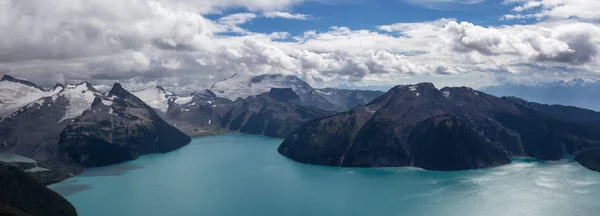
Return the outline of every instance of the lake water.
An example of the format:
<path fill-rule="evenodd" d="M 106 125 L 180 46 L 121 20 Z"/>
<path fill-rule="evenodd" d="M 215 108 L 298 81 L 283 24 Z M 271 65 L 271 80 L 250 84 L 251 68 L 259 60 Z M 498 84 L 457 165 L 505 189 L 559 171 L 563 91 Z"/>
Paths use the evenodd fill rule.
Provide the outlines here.
<path fill-rule="evenodd" d="M 324 167 L 299 164 L 279 155 L 276 150 L 281 140 L 258 136 L 231 134 L 194 139 L 190 145 L 171 153 L 142 156 L 138 160 L 108 167 L 89 169 L 81 175 L 50 187 L 71 201 L 82 216 L 140 216 L 163 215 L 240 216 L 292 216 L 349 215 L 364 216 L 368 215 L 451 216 L 501 216 L 511 215 L 544 216 L 583 216 L 600 214 L 600 173 L 590 171 L 571 161 L 544 162 L 527 159 L 518 159 L 508 165 L 489 169 L 455 172 L 435 172 L 412 168 L 356 169 Z"/>

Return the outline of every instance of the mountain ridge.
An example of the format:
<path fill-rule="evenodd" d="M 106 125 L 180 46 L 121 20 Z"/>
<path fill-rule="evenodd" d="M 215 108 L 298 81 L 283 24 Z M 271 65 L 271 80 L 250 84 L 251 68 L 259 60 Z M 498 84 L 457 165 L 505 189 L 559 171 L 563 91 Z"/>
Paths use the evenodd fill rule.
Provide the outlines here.
<path fill-rule="evenodd" d="M 434 170 L 457 170 L 481 168 L 510 163 L 510 157 L 527 156 L 545 160 L 557 160 L 600 145 L 600 128 L 586 124 L 565 121 L 566 117 L 559 117 L 556 113 L 539 111 L 504 99 L 465 87 L 446 87 L 439 90 L 429 82 L 413 85 L 399 85 L 366 105 L 328 117 L 319 119 L 306 124 L 285 139 L 278 149 L 281 154 L 298 162 L 332 166 L 355 167 L 381 167 L 414 166 Z M 442 151 L 430 151 L 433 149 L 446 149 Z M 463 148 L 462 144 L 472 147 Z"/>

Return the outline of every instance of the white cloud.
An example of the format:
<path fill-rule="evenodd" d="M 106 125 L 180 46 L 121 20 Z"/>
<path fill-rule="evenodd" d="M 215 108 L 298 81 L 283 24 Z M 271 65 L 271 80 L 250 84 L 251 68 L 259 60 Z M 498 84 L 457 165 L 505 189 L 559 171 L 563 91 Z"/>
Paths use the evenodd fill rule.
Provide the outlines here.
<path fill-rule="evenodd" d="M 551 28 L 535 26 L 519 26 L 511 27 L 505 26 L 501 28 L 487 28 L 475 25 L 465 22 L 459 23 L 451 22 L 444 27 L 441 38 L 447 47 L 456 52 L 476 52 L 486 55 L 499 55 L 505 53 L 514 53 L 522 56 L 530 60 L 539 61 L 562 62 L 572 64 L 584 64 L 593 61 L 598 54 L 598 45 L 593 36 L 600 33 L 600 27 L 592 24 L 576 23 L 561 24 Z"/>
<path fill-rule="evenodd" d="M 288 19 L 307 20 L 312 19 L 312 16 L 305 14 L 296 13 L 294 14 L 286 12 L 278 11 L 270 11 L 268 12 L 264 12 L 263 15 L 264 17 L 271 18 L 279 18 Z"/>
<path fill-rule="evenodd" d="M 335 26 L 325 31 L 310 30 L 297 35 L 278 31 L 260 34 L 240 27 L 251 21 L 258 22 L 271 11 L 290 11 L 289 6 L 301 2 L 290 0 L 243 1 L 239 0 L 205 0 L 201 1 L 181 0 L 150 1 L 146 0 L 119 1 L 115 0 L 55 0 L 55 4 L 45 4 L 40 0 L 22 1 L 14 0 L 7 4 L 0 4 L 0 32 L 11 32 L 0 37 L 0 71 L 8 71 L 49 87 L 58 81 L 75 82 L 89 80 L 98 85 L 111 86 L 116 80 L 134 88 L 141 88 L 145 85 L 159 85 L 176 88 L 203 88 L 234 73 L 249 74 L 278 73 L 298 75 L 319 86 L 353 82 L 357 85 L 393 85 L 399 82 L 438 80 L 472 86 L 471 79 L 479 79 L 486 83 L 495 80 L 509 80 L 509 75 L 530 78 L 565 76 L 586 75 L 599 70 L 598 52 L 600 29 L 597 24 L 577 20 L 549 22 L 525 25 L 486 27 L 449 18 L 427 22 L 386 24 L 364 29 Z M 215 20 L 208 19 L 203 13 L 216 13 L 226 8 L 248 8 L 250 12 L 225 15 Z M 281 12 L 292 16 L 278 14 L 271 17 L 303 17 L 297 14 Z M 559 68 L 584 72 L 569 75 Z M 530 10 L 524 6 L 522 11 Z"/>
<path fill-rule="evenodd" d="M 456 5 L 464 5 L 479 4 L 485 2 L 485 0 L 400 0 L 417 6 L 425 7 L 426 8 L 439 10 L 443 10 L 449 7 L 452 7 Z"/>
<path fill-rule="evenodd" d="M 573 18 L 574 17 L 584 19 L 589 19 L 591 20 L 600 18 L 600 1 L 594 0 L 505 0 L 504 3 L 510 5 L 517 5 L 513 8 L 514 14 L 508 14 L 503 17 L 505 19 L 528 19 L 533 18 L 540 19 L 544 18 L 563 19 Z"/>

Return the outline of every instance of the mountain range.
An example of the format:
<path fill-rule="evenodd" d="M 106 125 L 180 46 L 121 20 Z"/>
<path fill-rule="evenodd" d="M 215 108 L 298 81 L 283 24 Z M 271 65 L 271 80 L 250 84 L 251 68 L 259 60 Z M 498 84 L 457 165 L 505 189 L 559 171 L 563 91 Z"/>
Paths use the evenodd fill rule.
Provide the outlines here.
<path fill-rule="evenodd" d="M 498 96 L 515 96 L 529 101 L 546 104 L 556 104 L 580 107 L 600 111 L 600 100 L 598 100 L 598 95 L 600 95 L 600 81 L 588 81 L 578 78 L 568 81 L 561 81 L 543 84 L 534 84 L 530 85 L 520 84 L 507 84 L 483 87 L 480 90 L 484 92 Z"/>
<path fill-rule="evenodd" d="M 436 89 L 431 83 L 396 86 L 387 92 L 335 89 L 331 88 L 315 89 L 297 77 L 284 75 L 236 76 L 216 83 L 209 89 L 201 89 L 186 95 L 176 94 L 160 86 L 130 93 L 116 82 L 109 92 L 100 92 L 87 82 L 76 84 L 58 84 L 47 90 L 30 82 L 5 75 L 0 82 L 1 112 L 5 113 L 0 123 L 0 151 L 25 157 L 33 162 L 8 162 L 0 156 L 0 160 L 18 167 L 47 184 L 59 181 L 81 172 L 86 167 L 103 166 L 134 159 L 143 154 L 166 152 L 179 148 L 190 142 L 190 137 L 232 132 L 238 132 L 286 138 L 279 149 L 280 153 L 300 162 L 335 166 L 366 167 L 414 166 L 435 170 L 457 170 L 487 167 L 509 163 L 511 157 L 524 156 L 547 160 L 554 160 L 600 147 L 599 131 L 600 115 L 596 111 L 566 106 L 540 104 L 513 97 L 498 97 L 465 87 Z M 594 165 L 595 158 L 580 156 L 577 160 Z M 588 85 L 573 81 L 561 85 L 576 86 Z"/>
<path fill-rule="evenodd" d="M 187 95 L 179 95 L 159 86 L 131 93 L 116 82 L 109 92 L 100 92 L 87 82 L 75 84 L 57 84 L 52 88 L 46 89 L 28 81 L 5 75 L 0 82 L 0 152 L 24 157 L 28 160 L 11 161 L 0 156 L 0 161 L 19 167 L 45 184 L 51 184 L 79 173 L 86 167 L 103 166 L 134 159 L 143 154 L 166 152 L 179 148 L 190 142 L 190 136 L 201 136 L 235 131 L 284 138 L 307 121 L 333 114 L 335 110 L 343 110 L 354 104 L 366 103 L 371 99 L 383 93 L 357 90 L 315 89 L 295 76 L 267 75 L 248 77 L 237 76 L 214 84 L 213 89 L 219 89 L 219 95 L 208 89 L 199 90 Z M 242 92 L 253 92 L 257 95 L 239 95 L 233 100 L 218 96 L 231 95 Z M 282 88 L 265 88 L 271 85 Z M 228 90 L 220 87 L 229 86 Z"/>
<path fill-rule="evenodd" d="M 600 148 L 600 113 L 575 107 L 539 104 L 512 97 L 501 98 L 465 87 L 436 89 L 432 83 L 421 83 L 416 85 L 405 85 L 397 86 L 368 104 L 354 109 L 307 123 L 285 139 L 278 150 L 281 154 L 299 162 L 311 164 L 351 167 L 386 167 L 413 166 L 431 170 L 459 170 L 489 167 L 510 163 L 510 157 L 530 157 L 545 160 L 555 160 Z M 580 154 L 577 160 L 586 166 L 597 162 L 599 158 L 593 158 L 593 154 Z"/>

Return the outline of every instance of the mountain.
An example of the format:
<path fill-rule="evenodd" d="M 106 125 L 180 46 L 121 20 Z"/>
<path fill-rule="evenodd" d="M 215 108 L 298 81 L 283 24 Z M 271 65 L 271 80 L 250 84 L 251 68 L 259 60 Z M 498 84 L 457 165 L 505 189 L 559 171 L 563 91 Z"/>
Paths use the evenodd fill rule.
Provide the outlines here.
<path fill-rule="evenodd" d="M 524 156 L 547 160 L 557 160 L 584 150 L 600 146 L 600 129 L 589 122 L 567 120 L 546 109 L 535 109 L 508 98 L 500 98 L 465 87 L 436 89 L 431 83 L 422 83 L 415 85 L 397 86 L 368 104 L 336 115 L 312 121 L 302 126 L 284 140 L 278 150 L 283 155 L 299 162 L 313 164 L 350 167 L 386 167 L 413 166 L 431 170 L 459 170 L 481 168 L 510 163 L 510 157 Z M 571 112 L 578 115 L 590 111 L 573 107 Z"/>
<path fill-rule="evenodd" d="M 58 143 L 60 148 L 74 163 L 85 167 L 104 166 L 134 159 L 144 154 L 168 152 L 179 148 L 187 144 L 191 141 L 189 137 L 166 122 L 155 113 L 153 109 L 137 97 L 123 89 L 117 82 L 106 97 L 96 97 L 91 107 L 69 124 L 62 132 Z"/>
<path fill-rule="evenodd" d="M 201 136 L 219 134 L 227 131 L 218 125 L 218 120 L 224 111 L 224 106 L 233 103 L 230 100 L 217 97 L 214 93 L 209 90 L 195 92 L 184 100 L 180 99 L 176 101 L 171 102 L 167 111 L 164 115 L 166 120 L 190 136 Z"/>
<path fill-rule="evenodd" d="M 32 102 L 10 115 L 4 118 L 0 123 L 0 151 L 5 151 L 32 158 L 43 163 L 50 160 L 55 160 L 55 156 L 59 154 L 59 149 L 57 145 L 59 136 L 63 129 L 71 123 L 73 119 L 82 114 L 85 110 L 89 108 L 96 97 L 103 97 L 102 94 L 95 90 L 89 83 L 84 82 L 76 85 L 66 85 L 64 89 L 51 96 L 43 97 Z"/>
<path fill-rule="evenodd" d="M 74 207 L 66 200 L 58 194 L 37 181 L 24 172 L 17 168 L 9 165 L 0 164 L 0 215 L 15 216 L 41 215 L 48 216 L 76 216 L 77 213 Z"/>
<path fill-rule="evenodd" d="M 341 99 L 333 102 L 328 100 L 324 97 L 328 92 L 330 90 L 325 90 L 320 92 L 313 88 L 307 83 L 297 77 L 292 75 L 270 74 L 248 77 L 244 76 L 240 76 L 236 74 L 230 78 L 216 83 L 210 88 L 217 96 L 230 99 L 234 101 L 238 98 L 244 99 L 250 96 L 257 95 L 264 93 L 269 92 L 271 88 L 291 88 L 299 97 L 303 105 L 329 111 L 342 111 L 347 110 L 348 105 L 345 100 Z M 352 90 L 347 90 L 345 92 L 349 92 Z"/>
<path fill-rule="evenodd" d="M 600 111 L 600 102 L 597 98 L 597 95 L 600 95 L 600 82 L 587 82 L 581 79 L 574 79 L 569 81 L 561 81 L 552 83 L 532 85 L 514 84 L 507 84 L 494 86 L 490 86 L 481 88 L 481 91 L 498 96 L 515 96 L 529 101 L 547 104 L 557 104 L 575 106 Z"/>
<path fill-rule="evenodd" d="M 351 109 L 357 106 L 366 104 L 370 102 L 376 98 L 384 94 L 385 92 L 378 91 L 358 90 L 339 89 L 331 88 L 325 88 L 323 89 L 315 89 L 315 93 L 316 92 L 328 101 L 333 104 L 338 105 L 339 109 L 343 111 Z"/>
<path fill-rule="evenodd" d="M 0 123 L 0 152 L 6 152 L 23 156 L 30 158 L 38 162 L 40 167 L 51 170 L 46 172 L 34 172 L 43 183 L 52 183 L 67 178 L 82 171 L 81 167 L 106 165 L 116 163 L 135 158 L 141 154 L 163 152 L 175 149 L 190 142 L 190 138 L 164 121 L 145 103 L 116 84 L 107 95 L 100 93 L 86 81 L 76 85 L 64 85 L 63 89 L 52 95 L 40 98 L 22 107 L 10 115 L 2 119 Z M 112 154 L 99 157 L 108 152 Z"/>
<path fill-rule="evenodd" d="M 52 89 L 46 90 L 28 81 L 22 80 L 17 79 L 8 75 L 4 75 L 0 81 L 0 117 L 4 117 L 16 111 L 23 106 L 28 104 L 40 98 L 52 95 L 62 90 L 63 86 L 56 86 Z"/>
<path fill-rule="evenodd" d="M 220 119 L 220 125 L 229 130 L 252 134 L 260 134 L 273 137 L 285 137 L 291 133 L 303 124 L 308 121 L 332 114 L 331 112 L 303 106 L 298 95 L 290 88 L 273 88 L 268 93 L 264 93 L 256 96 L 251 96 L 245 99 L 239 98 L 233 103 L 225 107 L 229 107 L 222 115 Z"/>

